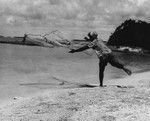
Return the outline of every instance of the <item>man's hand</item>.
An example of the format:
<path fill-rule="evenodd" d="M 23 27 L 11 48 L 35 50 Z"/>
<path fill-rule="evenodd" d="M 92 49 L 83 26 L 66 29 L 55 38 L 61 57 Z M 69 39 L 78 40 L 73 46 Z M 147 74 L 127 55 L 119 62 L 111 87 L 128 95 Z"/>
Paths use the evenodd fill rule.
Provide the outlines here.
<path fill-rule="evenodd" d="M 68 52 L 70 53 L 74 53 L 75 51 L 75 49 L 72 49 Z"/>

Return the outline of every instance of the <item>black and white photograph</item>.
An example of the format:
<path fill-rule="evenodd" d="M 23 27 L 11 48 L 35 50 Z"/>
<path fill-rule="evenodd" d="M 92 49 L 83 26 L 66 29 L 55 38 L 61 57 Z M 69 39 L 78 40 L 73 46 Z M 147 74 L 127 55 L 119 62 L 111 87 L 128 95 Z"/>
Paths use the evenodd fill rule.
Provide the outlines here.
<path fill-rule="evenodd" d="M 150 121 L 150 0 L 0 0 L 0 121 Z"/>

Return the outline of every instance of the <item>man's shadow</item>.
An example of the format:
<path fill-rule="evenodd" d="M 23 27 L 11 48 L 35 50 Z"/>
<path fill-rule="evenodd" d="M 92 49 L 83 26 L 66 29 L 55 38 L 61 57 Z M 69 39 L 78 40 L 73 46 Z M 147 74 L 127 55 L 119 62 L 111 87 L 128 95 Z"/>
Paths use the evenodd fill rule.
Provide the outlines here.
<path fill-rule="evenodd" d="M 74 82 L 70 82 L 62 79 L 60 79 L 56 77 L 51 77 L 58 82 L 60 82 L 59 86 L 60 85 L 68 85 L 69 86 L 70 84 L 71 88 L 73 86 L 76 88 L 93 88 L 98 86 L 89 84 Z"/>
<path fill-rule="evenodd" d="M 98 87 L 98 85 L 87 84 L 85 83 L 71 82 L 61 79 L 60 79 L 56 77 L 52 77 L 52 79 L 56 81 L 56 83 L 52 82 L 54 83 L 49 82 L 45 82 L 39 83 L 38 82 L 34 83 L 21 83 L 20 86 L 29 86 L 42 87 L 46 87 L 53 88 L 57 87 L 64 88 L 91 88 Z"/>
<path fill-rule="evenodd" d="M 79 86 L 79 88 L 93 88 L 98 86 L 95 85 L 85 84 L 81 84 L 77 86 Z"/>

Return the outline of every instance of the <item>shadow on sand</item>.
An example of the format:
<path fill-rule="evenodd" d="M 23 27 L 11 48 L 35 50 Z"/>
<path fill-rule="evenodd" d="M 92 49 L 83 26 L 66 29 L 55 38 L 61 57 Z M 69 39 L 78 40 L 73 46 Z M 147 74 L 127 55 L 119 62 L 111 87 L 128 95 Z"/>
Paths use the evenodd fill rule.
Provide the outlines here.
<path fill-rule="evenodd" d="M 95 85 L 85 84 L 74 83 L 73 85 L 73 83 L 69 84 L 70 83 L 65 83 L 61 84 L 63 83 L 58 84 L 50 83 L 23 83 L 25 84 L 20 84 L 20 86 L 34 87 L 38 87 L 39 89 L 39 87 L 44 88 L 45 86 L 46 90 L 48 88 L 90 88 L 99 87 Z"/>
<path fill-rule="evenodd" d="M 74 83 L 69 84 L 67 83 L 68 84 L 64 83 L 63 85 L 61 84 L 47 83 L 27 83 L 25 84 L 20 84 L 20 86 L 34 87 L 42 89 L 55 89 L 53 88 L 62 89 L 66 89 L 81 88 L 92 88 L 99 87 L 99 85 L 89 84 L 82 84 L 76 83 L 72 84 Z M 108 86 L 104 85 L 104 87 L 110 87 L 125 88 L 129 88 L 127 89 L 132 88 L 134 88 L 134 86 L 130 86 L 118 85 L 106 85 Z"/>
<path fill-rule="evenodd" d="M 81 83 L 75 82 L 71 82 L 61 79 L 55 77 L 51 77 L 57 82 L 55 83 L 37 83 L 39 82 L 35 83 L 28 83 L 20 84 L 20 86 L 24 86 L 33 87 L 45 89 L 57 88 L 57 89 L 61 88 L 59 89 L 66 88 L 64 89 L 69 88 L 92 88 L 99 87 L 99 85 L 97 84 L 91 84 Z M 120 88 L 134 88 L 133 86 L 129 86 L 117 85 L 104 85 L 104 87 L 114 86 Z"/>
<path fill-rule="evenodd" d="M 83 87 L 88 88 L 90 88 L 99 87 L 95 85 L 85 84 L 79 84 L 81 85 L 77 85 L 81 88 L 85 88 Z"/>

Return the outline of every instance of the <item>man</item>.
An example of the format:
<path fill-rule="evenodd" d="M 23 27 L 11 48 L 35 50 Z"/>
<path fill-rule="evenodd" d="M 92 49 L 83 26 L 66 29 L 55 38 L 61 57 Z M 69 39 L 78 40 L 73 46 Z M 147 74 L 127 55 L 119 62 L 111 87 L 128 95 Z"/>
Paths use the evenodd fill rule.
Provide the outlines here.
<path fill-rule="evenodd" d="M 125 68 L 123 64 L 119 62 L 119 60 L 113 55 L 112 50 L 107 47 L 104 43 L 102 39 L 98 39 L 98 34 L 95 32 L 92 32 L 88 33 L 88 39 L 86 36 L 85 39 L 90 42 L 86 45 L 78 49 L 73 49 L 70 51 L 69 52 L 69 53 L 80 52 L 85 50 L 91 48 L 94 50 L 95 50 L 97 57 L 98 55 L 99 61 L 99 76 L 100 86 L 103 87 L 103 83 L 104 73 L 105 68 L 108 63 L 112 64 L 111 65 L 120 69 L 122 69 L 129 75 L 133 74 L 132 73 L 128 68 Z"/>
<path fill-rule="evenodd" d="M 25 43 L 27 36 L 27 34 L 25 32 L 22 42 Z"/>

